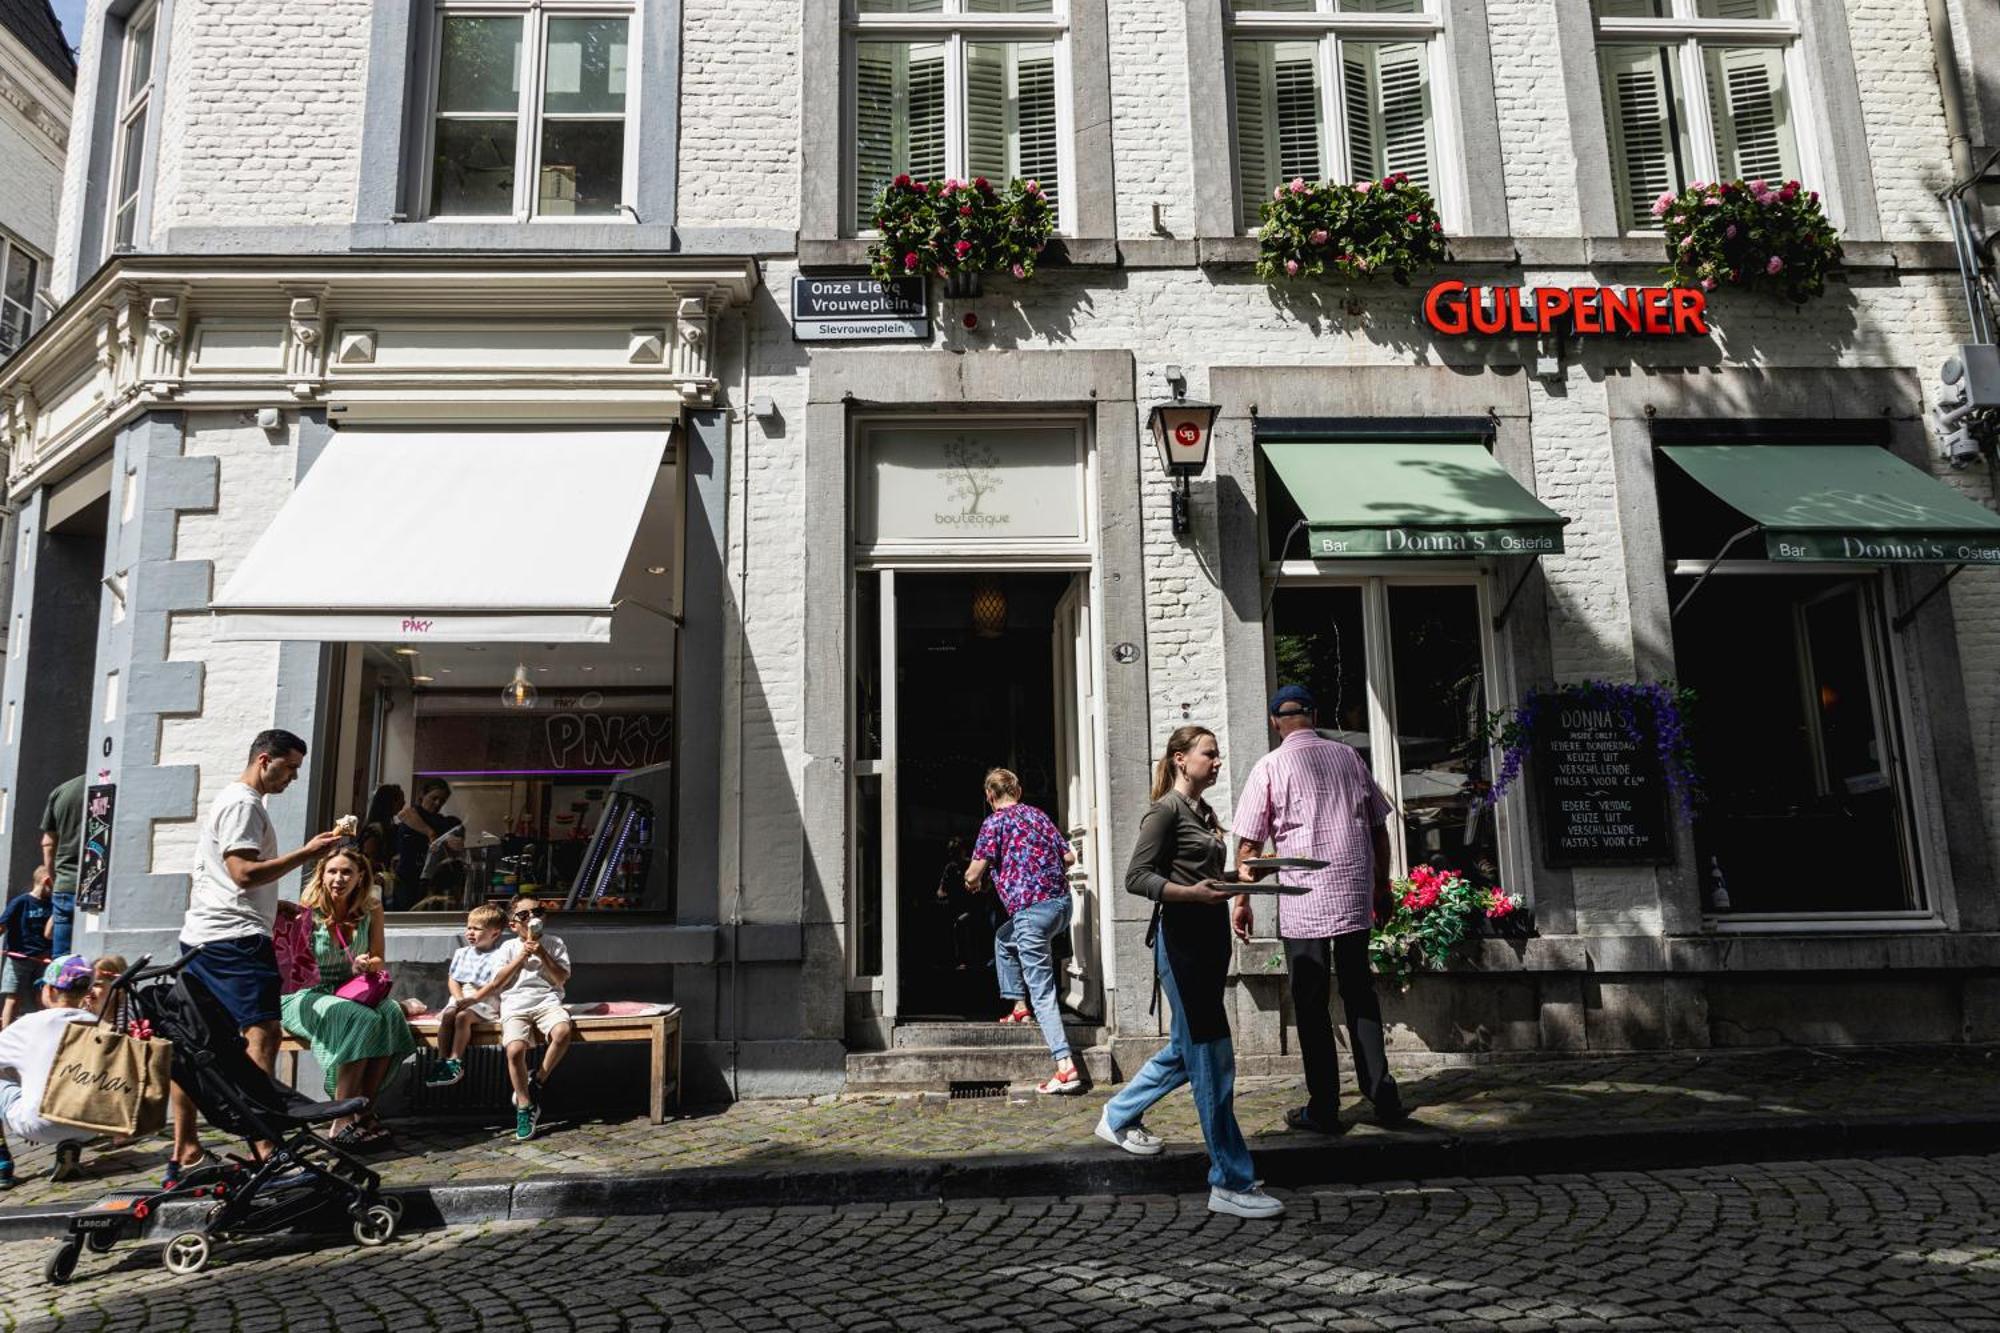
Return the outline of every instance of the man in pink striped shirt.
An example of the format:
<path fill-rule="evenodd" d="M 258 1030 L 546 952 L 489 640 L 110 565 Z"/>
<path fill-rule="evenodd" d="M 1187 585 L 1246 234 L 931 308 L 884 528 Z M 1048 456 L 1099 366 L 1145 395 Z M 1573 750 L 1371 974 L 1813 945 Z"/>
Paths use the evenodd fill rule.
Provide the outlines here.
<path fill-rule="evenodd" d="M 1277 855 L 1326 861 L 1323 870 L 1285 872 L 1287 882 L 1308 885 L 1308 894 L 1278 897 L 1279 933 L 1285 944 L 1292 999 L 1308 1091 L 1308 1105 L 1286 1112 L 1288 1127 L 1332 1134 L 1344 1132 L 1339 1119 L 1339 1062 L 1329 1003 L 1335 977 L 1347 1021 L 1360 1091 L 1374 1104 L 1378 1120 L 1393 1124 L 1404 1117 L 1395 1081 L 1387 1072 L 1381 1013 L 1367 954 L 1375 900 L 1387 892 L 1390 857 L 1386 820 L 1392 808 L 1357 750 L 1316 733 L 1316 702 L 1305 687 L 1287 684 L 1274 695 L 1268 711 L 1280 745 L 1257 761 L 1236 803 L 1234 822 L 1240 879 L 1249 883 L 1259 876 L 1242 865 L 1272 841 Z M 1248 939 L 1254 921 L 1249 897 L 1239 895 L 1232 923 L 1238 938 Z"/>

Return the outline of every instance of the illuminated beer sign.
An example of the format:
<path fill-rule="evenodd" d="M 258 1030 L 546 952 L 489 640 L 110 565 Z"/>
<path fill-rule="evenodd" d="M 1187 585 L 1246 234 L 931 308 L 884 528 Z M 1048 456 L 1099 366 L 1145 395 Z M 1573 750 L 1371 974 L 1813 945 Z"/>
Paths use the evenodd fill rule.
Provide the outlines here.
<path fill-rule="evenodd" d="M 1700 289 L 1653 287 L 1551 287 L 1547 288 L 1485 287 L 1448 279 L 1432 285 L 1423 302 L 1424 319 L 1431 328 L 1446 335 L 1485 335 L 1571 333 L 1578 335 L 1629 334 L 1648 336 L 1707 335 L 1706 296 Z"/>

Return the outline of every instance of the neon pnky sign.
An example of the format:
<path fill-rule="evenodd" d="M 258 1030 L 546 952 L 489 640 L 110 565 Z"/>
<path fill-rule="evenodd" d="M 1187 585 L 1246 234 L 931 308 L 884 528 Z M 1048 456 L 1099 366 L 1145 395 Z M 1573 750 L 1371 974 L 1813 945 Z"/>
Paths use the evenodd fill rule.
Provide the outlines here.
<path fill-rule="evenodd" d="M 1699 289 L 1654 287 L 1578 287 L 1564 288 L 1484 287 L 1448 279 L 1432 285 L 1423 302 L 1424 321 L 1434 330 L 1447 335 L 1482 335 L 1572 333 L 1579 335 L 1628 334 L 1650 336 L 1707 335 L 1706 294 Z"/>

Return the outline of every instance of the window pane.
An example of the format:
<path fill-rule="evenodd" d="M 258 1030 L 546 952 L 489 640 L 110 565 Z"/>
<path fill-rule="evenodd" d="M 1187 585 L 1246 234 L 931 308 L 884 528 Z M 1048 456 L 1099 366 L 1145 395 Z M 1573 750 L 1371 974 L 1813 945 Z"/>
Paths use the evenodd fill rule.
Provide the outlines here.
<path fill-rule="evenodd" d="M 1702 48 L 1709 103 L 1717 137 L 1717 159 L 1724 177 L 1780 181 L 1796 178 L 1799 173 L 1797 146 L 1789 111 L 1782 51 L 1771 48 Z"/>
<path fill-rule="evenodd" d="M 1240 0 L 1233 6 L 1234 12 L 1244 14 L 1267 13 L 1290 13 L 1313 12 L 1320 8 L 1319 0 Z"/>
<path fill-rule="evenodd" d="M 1322 733 L 1353 746 L 1366 758 L 1370 751 L 1362 590 L 1358 587 L 1280 587 L 1272 601 L 1272 628 L 1276 684 L 1302 684 L 1313 692 L 1318 708 L 1318 726 Z"/>
<path fill-rule="evenodd" d="M 437 121 L 432 190 L 432 212 L 437 215 L 508 215 L 514 211 L 517 127 L 513 119 L 443 120 Z"/>
<path fill-rule="evenodd" d="M 1661 225 L 1650 210 L 1663 192 L 1685 188 L 1689 153 L 1685 114 L 1677 79 L 1676 53 L 1673 47 L 1607 46 L 1600 49 L 1605 115 L 1621 223 L 1625 230 L 1655 230 Z"/>
<path fill-rule="evenodd" d="M 1481 808 L 1480 798 L 1490 782 L 1482 640 L 1477 590 L 1471 586 L 1391 587 L 1388 594 L 1400 789 L 1408 862 L 1458 870 L 1480 886 L 1499 882 L 1497 840 L 1492 812 Z"/>
<path fill-rule="evenodd" d="M 1426 12 L 1426 0 L 1338 0 L 1338 8 L 1341 12 L 1352 13 L 1400 14 L 1418 14 Z"/>
<path fill-rule="evenodd" d="M 8 253 L 3 282 L 0 282 L 0 293 L 8 301 L 26 307 L 31 307 L 32 296 L 36 286 L 37 261 L 33 257 L 17 247 L 10 247 Z"/>
<path fill-rule="evenodd" d="M 855 833 L 857 896 L 855 963 L 856 974 L 860 976 L 882 975 L 884 930 L 883 914 L 882 811 L 881 778 L 874 776 L 856 778 L 854 821 Z"/>
<path fill-rule="evenodd" d="M 1232 48 L 1237 139 L 1238 193 L 1245 229 L 1257 226 L 1261 206 L 1279 184 L 1297 177 L 1316 183 L 1328 177 L 1322 139 L 1323 114 L 1317 44 L 1309 41 L 1237 41 Z"/>
<path fill-rule="evenodd" d="M 1053 45 L 1020 43 L 972 43 L 967 46 L 966 72 L 968 175 L 1002 183 L 1018 178 L 1036 180 L 1053 203 L 1059 197 L 1061 188 L 1055 77 L 1055 53 Z"/>
<path fill-rule="evenodd" d="M 543 110 L 558 114 L 623 114 L 627 87 L 627 20 L 620 18 L 550 18 L 548 25 L 548 45 Z"/>
<path fill-rule="evenodd" d="M 943 0 L 859 0 L 858 11 L 863 14 L 876 13 L 893 14 L 916 13 L 937 13 L 943 11 Z"/>
<path fill-rule="evenodd" d="M 945 167 L 945 48 L 942 44 L 864 42 L 856 44 L 856 66 L 855 225 L 858 231 L 872 225 L 874 203 L 883 188 L 898 174 L 906 173 L 923 182 L 943 174 Z"/>
<path fill-rule="evenodd" d="M 1663 18 L 1672 16 L 1672 0 L 1593 0 L 1593 8 L 1597 18 L 1617 18 L 1628 19 Z"/>
<path fill-rule="evenodd" d="M 515 113 L 519 104 L 522 21 L 517 18 L 474 16 L 450 16 L 443 22 L 437 107 L 440 112 L 471 113 L 490 112 Z"/>
<path fill-rule="evenodd" d="M 127 45 L 124 96 L 127 103 L 150 81 L 153 58 L 155 27 L 155 16 L 150 11 L 140 25 L 127 28 Z"/>
<path fill-rule="evenodd" d="M 1704 787 L 1704 807 L 1693 827 L 1704 907 L 1733 913 L 1903 910 L 1921 904 L 1908 843 L 1902 775 L 1876 702 L 1891 690 L 1873 646 L 1881 637 L 1880 612 L 1867 582 L 1834 577 L 1737 575 L 1710 579 L 1673 622 L 1678 677 L 1696 692 L 1698 710 L 1691 734 Z M 1675 576 L 1668 589 L 1675 601 L 1685 595 L 1695 579 Z"/>
<path fill-rule="evenodd" d="M 1378 178 L 1406 172 L 1414 183 L 1431 185 L 1432 137 L 1427 48 L 1421 43 L 1346 42 L 1341 45 L 1343 96 L 1347 119 L 1349 171 L 1352 180 Z"/>
<path fill-rule="evenodd" d="M 113 229 L 113 248 L 128 248 L 133 244 L 136 222 L 136 198 L 120 203 L 114 216 Z"/>
<path fill-rule="evenodd" d="M 1697 0 L 1698 17 L 1731 20 L 1770 20 L 1779 18 L 1777 0 Z"/>
<path fill-rule="evenodd" d="M 603 215 L 616 213 L 621 205 L 625 126 L 623 121 L 548 121 L 543 126 L 542 154 L 537 197 L 537 213 L 544 215 Z"/>
<path fill-rule="evenodd" d="M 965 8 L 970 13 L 988 13 L 1045 14 L 1054 12 L 1054 0 L 967 0 Z"/>

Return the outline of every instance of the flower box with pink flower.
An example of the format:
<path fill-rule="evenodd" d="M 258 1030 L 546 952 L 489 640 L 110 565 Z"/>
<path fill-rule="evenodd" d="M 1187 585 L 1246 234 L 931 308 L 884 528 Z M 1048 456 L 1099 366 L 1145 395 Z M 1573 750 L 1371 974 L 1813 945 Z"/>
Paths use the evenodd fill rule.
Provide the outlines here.
<path fill-rule="evenodd" d="M 1650 210 L 1661 223 L 1668 264 L 1661 272 L 1675 285 L 1711 291 L 1727 287 L 1767 293 L 1798 304 L 1823 293 L 1827 276 L 1844 258 L 1839 238 L 1822 207 L 1819 194 L 1792 180 L 1775 183 L 1761 179 L 1695 182 L 1683 191 L 1663 191 Z"/>
<path fill-rule="evenodd" d="M 877 196 L 872 223 L 879 237 L 870 247 L 871 274 L 883 280 L 904 276 L 933 276 L 946 280 L 949 294 L 965 294 L 982 274 L 1007 274 L 1021 281 L 1031 277 L 1054 232 L 1056 210 L 1036 180 L 1016 180 L 1001 188 L 984 177 L 919 180 L 900 174 Z"/>
<path fill-rule="evenodd" d="M 1411 274 L 1429 270 L 1446 257 L 1444 230 L 1433 196 L 1404 172 L 1350 184 L 1310 183 L 1300 177 L 1278 187 L 1261 209 L 1257 274 L 1268 281 L 1333 277 L 1356 280 L 1385 277 L 1406 284 Z"/>

